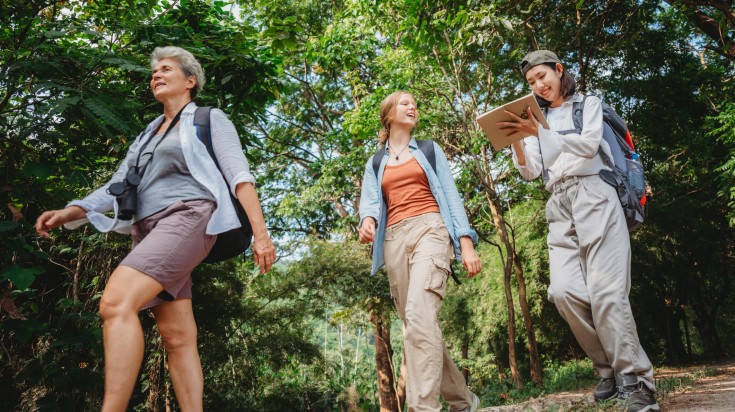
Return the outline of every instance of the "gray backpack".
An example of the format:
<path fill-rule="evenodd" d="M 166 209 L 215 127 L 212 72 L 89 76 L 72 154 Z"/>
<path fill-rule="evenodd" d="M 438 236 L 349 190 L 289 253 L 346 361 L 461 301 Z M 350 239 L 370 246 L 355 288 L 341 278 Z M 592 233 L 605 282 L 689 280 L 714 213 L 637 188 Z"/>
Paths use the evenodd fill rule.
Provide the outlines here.
<path fill-rule="evenodd" d="M 612 159 L 599 147 L 598 153 L 607 166 L 612 170 L 600 170 L 600 177 L 616 189 L 625 216 L 628 229 L 630 233 L 640 227 L 644 220 L 644 207 L 647 201 L 646 190 L 646 183 L 643 166 L 639 161 L 629 131 L 625 122 L 608 104 L 601 102 L 603 114 L 603 138 L 608 144 L 611 150 Z M 573 115 L 574 129 L 556 132 L 561 134 L 581 133 L 582 129 L 584 104 L 588 96 L 585 94 L 583 101 L 573 103 Z"/>

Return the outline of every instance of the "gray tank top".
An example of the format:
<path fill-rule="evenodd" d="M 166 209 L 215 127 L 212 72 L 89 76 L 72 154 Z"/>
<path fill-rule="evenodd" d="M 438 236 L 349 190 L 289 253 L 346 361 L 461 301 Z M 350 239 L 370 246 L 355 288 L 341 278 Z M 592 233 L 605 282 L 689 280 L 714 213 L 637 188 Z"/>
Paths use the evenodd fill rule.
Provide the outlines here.
<path fill-rule="evenodd" d="M 145 149 L 140 158 L 140 167 L 149 161 L 138 189 L 137 212 L 134 217 L 135 221 L 141 220 L 169 206 L 175 202 L 202 199 L 215 201 L 214 197 L 209 190 L 196 180 L 191 174 L 184 158 L 179 131 L 178 124 L 168 134 L 155 150 L 155 155 L 151 158 L 150 154 L 164 133 L 155 135 Z M 129 167 L 135 166 L 136 156 L 129 163 Z"/>

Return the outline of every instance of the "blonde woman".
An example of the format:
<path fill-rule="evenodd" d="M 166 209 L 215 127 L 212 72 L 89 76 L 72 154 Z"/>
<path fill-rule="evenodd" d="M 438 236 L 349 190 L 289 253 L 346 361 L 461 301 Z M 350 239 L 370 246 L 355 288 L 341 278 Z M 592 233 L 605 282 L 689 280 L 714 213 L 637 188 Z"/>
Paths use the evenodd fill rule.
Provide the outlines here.
<path fill-rule="evenodd" d="M 453 411 L 476 411 L 480 400 L 468 388 L 462 374 L 452 360 L 445 346 L 439 323 L 438 312 L 443 299 L 453 257 L 460 260 L 471 278 L 481 271 L 481 262 L 474 248 L 477 238 L 475 231 L 471 228 L 445 156 L 438 144 L 432 142 L 436 163 L 433 167 L 410 133 L 420 117 L 412 94 L 397 90 L 381 103 L 380 116 L 382 127 L 379 141 L 386 146 L 375 173 L 373 156 L 368 160 L 363 177 L 360 207 L 359 238 L 364 243 L 373 242 L 372 275 L 385 265 L 395 306 L 403 322 L 404 358 L 407 411 L 440 411 L 440 394 Z"/>

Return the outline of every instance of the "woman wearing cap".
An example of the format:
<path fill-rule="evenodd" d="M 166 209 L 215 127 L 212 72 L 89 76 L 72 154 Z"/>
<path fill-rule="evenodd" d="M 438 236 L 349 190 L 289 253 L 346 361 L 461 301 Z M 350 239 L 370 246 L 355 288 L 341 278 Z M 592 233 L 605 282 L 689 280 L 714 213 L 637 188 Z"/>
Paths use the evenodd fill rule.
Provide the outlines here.
<path fill-rule="evenodd" d="M 275 261 L 275 249 L 268 234 L 250 171 L 234 126 L 221 111 L 212 109 L 210 127 L 214 152 L 222 169 L 220 173 L 203 144 L 198 140 L 193 122 L 196 105 L 191 101 L 202 88 L 205 78 L 200 64 L 190 52 L 177 47 L 155 48 L 151 56 L 152 73 L 150 86 L 156 99 L 163 104 L 163 114 L 151 123 L 133 142 L 124 161 L 108 183 L 82 200 L 73 201 L 63 209 L 44 212 L 36 221 L 36 231 L 47 238 L 51 229 L 64 225 L 71 230 L 90 220 L 98 230 L 132 233 L 133 248 L 108 279 L 100 301 L 105 359 L 105 383 L 102 411 L 124 411 L 131 396 L 142 360 L 144 347 L 143 333 L 138 316 L 138 311 L 151 307 L 168 356 L 169 371 L 179 406 L 184 411 L 202 411 L 203 375 L 197 348 L 197 331 L 191 303 L 192 270 L 207 256 L 219 234 L 241 226 L 229 196 L 235 194 L 248 215 L 254 234 L 253 253 L 262 273 L 267 272 Z M 124 217 L 109 190 L 111 185 L 131 176 L 129 170 L 139 177 L 135 213 Z M 116 212 L 115 219 L 105 216 L 111 209 Z"/>
<path fill-rule="evenodd" d="M 475 412 L 479 406 L 479 399 L 467 387 L 464 377 L 452 360 L 445 346 L 439 323 L 438 312 L 444 295 L 453 257 L 460 260 L 471 278 L 481 270 L 481 262 L 473 247 L 478 238 L 475 231 L 471 228 L 445 156 L 439 144 L 428 142 L 433 146 L 435 165 L 432 164 L 410 133 L 418 121 L 418 112 L 415 100 L 411 94 L 399 90 L 384 98 L 380 108 L 380 119 L 383 126 L 379 139 L 386 149 L 373 156 L 380 156 L 378 168 L 374 167 L 372 156 L 367 162 L 362 183 L 359 236 L 363 243 L 374 242 L 371 274 L 375 274 L 382 266 L 386 266 L 391 292 L 398 313 L 403 322 L 404 353 L 402 369 L 405 373 L 407 411 L 441 411 L 440 394 L 453 412 Z"/>
<path fill-rule="evenodd" d="M 616 397 L 623 399 L 627 411 L 657 411 L 652 365 L 640 344 L 629 301 L 631 248 L 626 222 L 616 191 L 599 177 L 599 171 L 607 168 L 597 151 L 601 148 L 610 156 L 610 148 L 602 138 L 603 123 L 601 103 L 598 97 L 575 94 L 575 80 L 552 51 L 538 50 L 525 55 L 520 65 L 521 71 L 546 113 L 549 130 L 540 127 L 529 110 L 529 118 L 525 119 L 507 112 L 515 121 L 498 123 L 509 134 L 524 132 L 531 135 L 512 144 L 513 158 L 516 167 L 524 178 L 530 180 L 543 174 L 547 189 L 551 194 L 546 206 L 546 216 L 549 227 L 547 242 L 549 250 L 550 272 L 549 300 L 554 303 L 562 316 L 570 326 L 579 344 L 591 359 L 601 379 L 594 392 L 595 400 L 600 401 Z M 581 134 L 574 131 L 572 107 L 574 102 L 584 102 Z"/>

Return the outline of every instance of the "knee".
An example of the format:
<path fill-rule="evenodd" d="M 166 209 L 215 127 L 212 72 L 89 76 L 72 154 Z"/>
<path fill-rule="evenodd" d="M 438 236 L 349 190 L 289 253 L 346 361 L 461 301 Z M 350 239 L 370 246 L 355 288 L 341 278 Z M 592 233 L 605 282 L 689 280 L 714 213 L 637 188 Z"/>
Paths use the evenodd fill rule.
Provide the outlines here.
<path fill-rule="evenodd" d="M 197 335 L 197 331 L 196 327 L 184 327 L 177 325 L 158 325 L 159 332 L 164 344 L 165 349 L 169 352 L 174 352 L 183 348 L 192 347 L 196 347 Z"/>
<path fill-rule="evenodd" d="M 405 316 L 406 318 L 404 330 L 404 340 L 408 342 L 416 344 L 424 341 L 428 341 L 432 340 L 432 337 L 441 336 L 441 331 L 438 324 L 438 319 L 434 320 L 424 312 L 425 313 L 411 311 L 407 311 Z"/>
<path fill-rule="evenodd" d="M 134 315 L 138 312 L 128 304 L 119 296 L 105 292 L 101 297 L 99 305 L 99 314 L 103 322 L 112 319 L 132 314 Z"/>
<path fill-rule="evenodd" d="M 553 288 L 549 287 L 548 292 L 548 297 L 549 301 L 555 305 L 559 311 L 563 313 L 566 309 L 570 307 L 572 302 L 574 298 L 570 290 L 566 288 L 561 288 L 557 287 Z"/>

